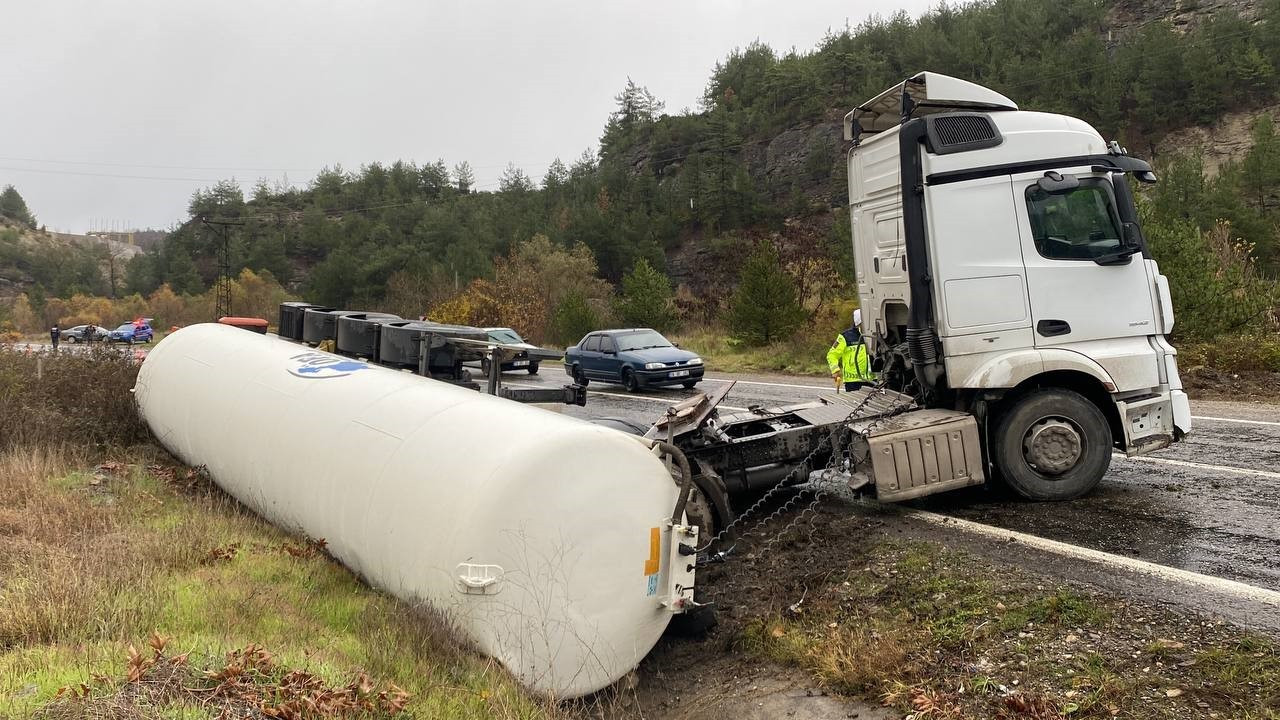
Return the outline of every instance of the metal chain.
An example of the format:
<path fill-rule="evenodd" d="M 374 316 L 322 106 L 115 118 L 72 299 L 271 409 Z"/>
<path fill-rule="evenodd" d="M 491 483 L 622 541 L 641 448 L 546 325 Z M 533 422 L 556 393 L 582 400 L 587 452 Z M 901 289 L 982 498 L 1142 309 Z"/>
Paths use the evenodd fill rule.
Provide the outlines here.
<path fill-rule="evenodd" d="M 791 481 L 802 468 L 808 467 L 816 455 L 829 445 L 833 451 L 825 469 L 832 469 L 845 459 L 843 449 L 838 443 L 838 436 L 848 432 L 848 426 L 877 394 L 883 394 L 886 383 L 882 381 L 871 389 L 865 398 L 839 423 L 827 435 L 822 437 L 812 450 L 782 478 L 702 546 L 697 551 L 700 555 L 712 546 L 725 538 L 729 533 L 761 510 L 777 493 L 792 485 Z M 740 534 L 745 537 L 794 509 L 804 497 L 798 493 L 783 503 L 772 512 L 758 519 Z M 771 538 L 766 545 L 764 551 L 770 550 L 777 539 L 813 512 L 826 494 L 826 490 L 819 485 L 811 502 L 790 523 Z M 865 438 L 881 423 L 907 409 L 915 402 L 913 398 L 907 402 L 895 404 L 889 411 L 874 420 L 859 434 Z M 735 548 L 737 544 L 706 559 L 702 563 L 723 561 Z M 857 469 L 859 461 L 850 466 L 850 472 Z M 850 438 L 845 447 L 853 445 Z"/>
<path fill-rule="evenodd" d="M 825 486 L 833 481 L 824 477 L 817 482 L 811 502 L 804 508 L 781 529 L 772 534 L 758 553 L 757 558 L 772 551 L 777 542 L 808 518 L 811 523 L 815 522 L 817 517 L 817 509 L 831 488 Z M 914 401 L 897 404 L 883 415 L 876 418 L 857 434 L 868 441 L 872 431 L 882 423 L 906 410 L 913 404 Z M 844 454 L 834 451 L 826 469 L 834 469 Z M 854 472 L 865 459 L 851 459 L 848 473 Z M 744 534 L 748 534 L 765 523 L 760 522 Z M 802 496 L 798 492 L 795 497 L 783 505 L 791 505 L 793 500 Z M 773 513 L 770 517 L 776 517 L 781 513 Z M 846 447 L 852 447 L 852 438 Z"/>

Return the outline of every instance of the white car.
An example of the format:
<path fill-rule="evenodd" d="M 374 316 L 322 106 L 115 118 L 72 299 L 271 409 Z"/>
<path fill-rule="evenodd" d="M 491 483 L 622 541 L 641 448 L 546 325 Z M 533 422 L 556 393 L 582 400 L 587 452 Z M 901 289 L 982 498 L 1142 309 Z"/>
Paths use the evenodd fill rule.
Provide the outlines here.
<path fill-rule="evenodd" d="M 487 333 L 490 341 L 511 346 L 511 345 L 537 350 L 538 346 L 528 343 L 513 329 L 505 327 L 490 327 L 482 329 Z M 519 353 L 511 359 L 501 364 L 501 371 L 526 370 L 530 375 L 537 374 L 539 370 L 539 360 L 529 358 L 528 353 Z M 481 364 L 484 375 L 488 375 L 488 361 L 484 360 Z"/>

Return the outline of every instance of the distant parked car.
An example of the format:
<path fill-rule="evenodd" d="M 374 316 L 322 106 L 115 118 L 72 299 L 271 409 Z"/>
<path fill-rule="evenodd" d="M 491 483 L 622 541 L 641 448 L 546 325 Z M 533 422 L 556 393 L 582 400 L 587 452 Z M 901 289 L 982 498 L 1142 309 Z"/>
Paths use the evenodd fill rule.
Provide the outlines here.
<path fill-rule="evenodd" d="M 514 345 L 531 349 L 537 349 L 536 345 L 528 344 L 514 329 L 503 327 L 484 328 L 490 341 L 507 345 Z M 510 360 L 501 364 L 501 371 L 505 372 L 515 370 L 527 370 L 528 374 L 533 375 L 539 373 L 539 360 L 530 358 L 526 351 L 517 354 Z M 482 371 L 487 377 L 489 366 L 488 360 L 484 360 L 481 364 Z"/>
<path fill-rule="evenodd" d="M 92 342 L 101 341 L 107 339 L 109 333 L 105 328 L 95 325 L 92 336 L 86 337 L 86 332 L 89 326 L 87 325 L 78 325 L 60 331 L 60 339 L 71 343 Z"/>
<path fill-rule="evenodd" d="M 657 331 L 645 328 L 600 331 L 588 334 L 575 346 L 567 349 L 564 362 L 566 371 L 578 384 L 585 385 L 592 379 L 622 384 L 631 393 L 648 386 L 681 385 L 686 388 L 693 388 L 702 378 L 704 373 L 703 360 L 694 353 L 677 348 Z"/>
<path fill-rule="evenodd" d="M 145 322 L 138 323 L 130 322 L 121 325 L 109 333 L 107 340 L 110 343 L 124 342 L 130 344 L 137 342 L 150 343 L 154 334 L 149 324 Z"/>

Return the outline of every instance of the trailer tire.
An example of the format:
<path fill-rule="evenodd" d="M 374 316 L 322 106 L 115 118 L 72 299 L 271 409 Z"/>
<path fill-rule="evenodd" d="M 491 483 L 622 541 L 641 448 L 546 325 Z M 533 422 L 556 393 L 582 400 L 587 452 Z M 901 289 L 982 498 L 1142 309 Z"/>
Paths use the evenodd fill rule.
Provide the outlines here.
<path fill-rule="evenodd" d="M 1109 467 L 1112 449 L 1112 438 L 1108 421 L 1099 408 L 1083 396 L 1071 390 L 1054 388 L 1037 390 L 1017 398 L 999 417 L 992 448 L 995 464 L 1005 482 L 1022 497 L 1035 501 L 1060 501 L 1081 497 L 1095 488 Z"/>

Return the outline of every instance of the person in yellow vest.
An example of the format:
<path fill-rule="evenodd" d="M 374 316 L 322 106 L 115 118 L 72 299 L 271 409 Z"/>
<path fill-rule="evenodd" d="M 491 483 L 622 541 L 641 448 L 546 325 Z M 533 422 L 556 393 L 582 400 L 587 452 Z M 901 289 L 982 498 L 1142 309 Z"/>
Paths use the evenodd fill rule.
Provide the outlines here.
<path fill-rule="evenodd" d="M 861 313 L 859 309 L 854 309 L 852 318 L 851 327 L 838 335 L 826 356 L 827 361 L 837 392 L 843 383 L 845 391 L 850 392 L 875 382 L 875 374 L 871 371 L 869 353 L 860 332 Z"/>

